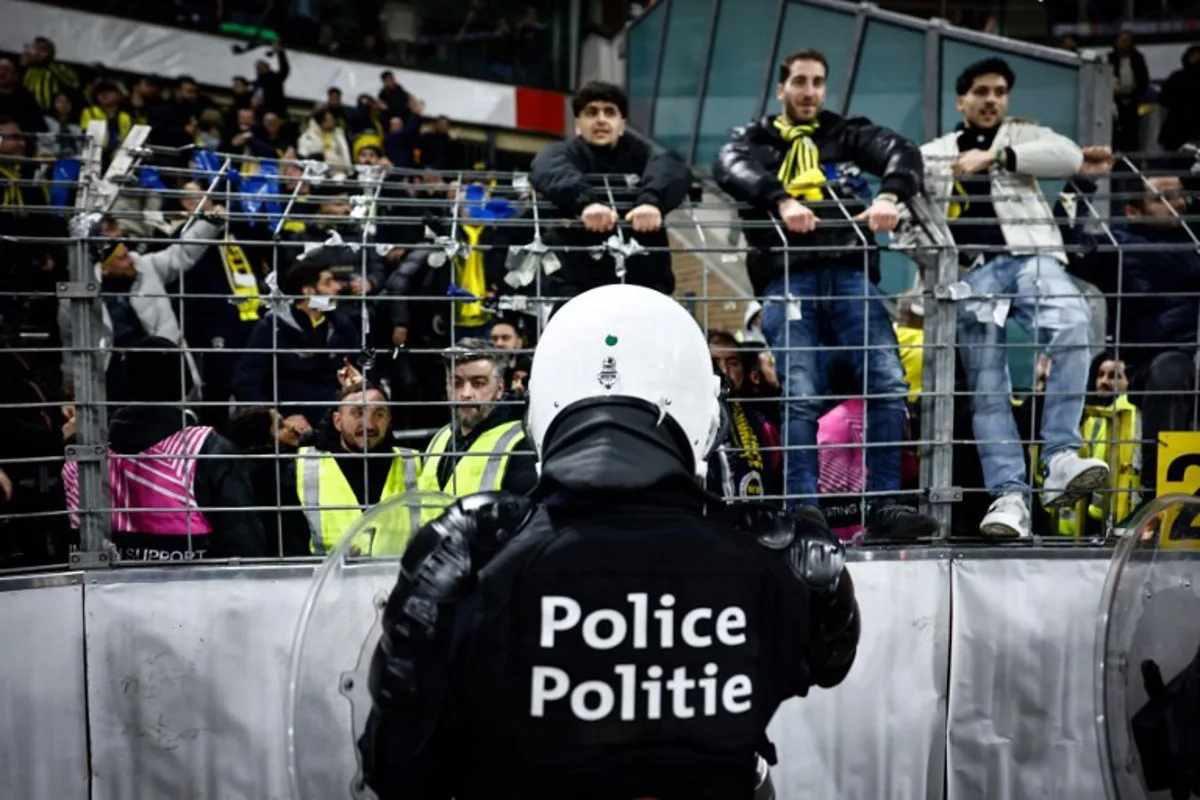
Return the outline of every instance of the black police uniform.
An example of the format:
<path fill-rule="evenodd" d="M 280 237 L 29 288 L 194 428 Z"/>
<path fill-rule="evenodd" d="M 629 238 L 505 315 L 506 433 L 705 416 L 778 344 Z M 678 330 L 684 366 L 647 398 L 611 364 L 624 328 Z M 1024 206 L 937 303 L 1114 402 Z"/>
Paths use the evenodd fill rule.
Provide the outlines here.
<path fill-rule="evenodd" d="M 465 498 L 415 536 L 384 614 L 383 635 L 371 667 L 370 687 L 375 705 L 360 745 L 366 781 L 382 799 L 525 798 L 748 800 L 755 795 L 756 752 L 769 751 L 765 728 L 784 699 L 841 682 L 854 660 L 859 632 L 857 605 L 839 541 L 818 523 L 769 510 L 724 507 L 695 486 L 686 439 L 647 405 L 608 402 L 566 411 L 547 436 L 538 501 L 501 493 Z"/>

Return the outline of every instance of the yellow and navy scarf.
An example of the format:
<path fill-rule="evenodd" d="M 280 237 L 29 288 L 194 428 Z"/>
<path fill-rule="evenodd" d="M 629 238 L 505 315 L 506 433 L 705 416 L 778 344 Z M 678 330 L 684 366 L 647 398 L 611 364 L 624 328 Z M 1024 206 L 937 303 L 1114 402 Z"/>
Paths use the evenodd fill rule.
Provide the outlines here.
<path fill-rule="evenodd" d="M 959 219 L 970 207 L 970 197 L 964 186 L 958 179 L 954 179 L 951 194 L 951 200 L 947 212 L 947 219 Z"/>
<path fill-rule="evenodd" d="M 764 463 L 760 450 L 758 437 L 740 402 L 734 401 L 729 404 L 729 410 L 737 444 L 740 445 L 741 450 L 740 454 L 750 468 L 762 472 L 765 468 Z"/>
<path fill-rule="evenodd" d="M 228 281 L 235 298 L 233 301 L 238 309 L 240 321 L 249 322 L 259 320 L 262 302 L 259 293 L 258 282 L 253 268 L 243 250 L 232 238 L 227 236 L 226 243 L 219 248 Z"/>
<path fill-rule="evenodd" d="M 774 119 L 774 126 L 780 133 L 783 139 L 792 144 L 780 166 L 778 177 L 784 188 L 793 197 L 811 202 L 816 202 L 824 199 L 823 187 L 826 181 L 820 162 L 819 151 L 811 136 L 819 127 L 819 122 L 797 124 L 781 114 Z"/>
<path fill-rule="evenodd" d="M 26 216 L 23 188 L 21 183 L 22 177 L 19 165 L 5 165 L 0 167 L 0 183 L 3 187 L 3 196 L 0 204 L 7 213 L 22 217 Z"/>

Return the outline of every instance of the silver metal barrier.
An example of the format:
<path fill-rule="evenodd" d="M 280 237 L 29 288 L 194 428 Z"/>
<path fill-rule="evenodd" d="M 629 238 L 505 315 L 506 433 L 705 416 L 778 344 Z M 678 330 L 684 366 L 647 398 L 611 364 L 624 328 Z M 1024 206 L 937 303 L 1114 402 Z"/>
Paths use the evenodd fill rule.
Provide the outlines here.
<path fill-rule="evenodd" d="M 781 798 L 796 800 L 843 796 L 1016 800 L 1039 795 L 1081 800 L 1101 796 L 1093 695 L 1094 641 L 1108 550 L 964 550 L 923 548 L 889 552 L 853 551 L 850 555 L 865 626 L 858 658 L 848 680 L 832 692 L 817 691 L 783 705 L 769 732 L 780 753 L 774 781 Z M 0 717 L 0 786 L 7 796 L 73 798 L 287 796 L 284 733 L 285 684 L 291 640 L 315 564 L 311 563 L 139 568 L 0 578 L 0 694 L 10 712 Z M 330 728 L 328 748 L 313 758 L 353 759 L 350 733 Z M 359 655 L 356 650 L 342 654 L 350 669 Z"/>

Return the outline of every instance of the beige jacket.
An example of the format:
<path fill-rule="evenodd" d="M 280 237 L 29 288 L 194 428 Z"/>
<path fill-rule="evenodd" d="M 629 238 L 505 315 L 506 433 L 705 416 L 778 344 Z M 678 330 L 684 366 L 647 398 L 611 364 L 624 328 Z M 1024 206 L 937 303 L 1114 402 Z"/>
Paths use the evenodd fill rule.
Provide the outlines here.
<path fill-rule="evenodd" d="M 993 205 L 1007 244 L 1015 255 L 1029 255 L 1041 252 L 1066 264 L 1067 259 L 1061 236 L 1050 206 L 1042 193 L 1038 178 L 1067 179 L 1078 173 L 1083 161 L 1082 149 L 1070 139 L 1031 121 L 1008 118 L 1001 125 L 993 144 L 996 149 L 1011 147 L 1016 157 L 1016 172 L 991 168 Z M 921 150 L 925 163 L 925 188 L 936 206 L 944 216 L 948 213 L 954 181 L 950 166 L 959 153 L 957 132 L 951 132 L 922 146 Z M 902 247 L 927 247 L 930 243 L 922 228 L 906 219 L 895 242 Z"/>

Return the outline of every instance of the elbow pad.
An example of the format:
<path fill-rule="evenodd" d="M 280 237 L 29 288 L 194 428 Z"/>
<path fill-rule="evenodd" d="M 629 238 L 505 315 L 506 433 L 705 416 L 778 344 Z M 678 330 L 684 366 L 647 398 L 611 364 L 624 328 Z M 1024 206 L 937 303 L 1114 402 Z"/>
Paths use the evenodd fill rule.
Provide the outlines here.
<path fill-rule="evenodd" d="M 412 538 L 401 560 L 400 575 L 384 609 L 380 642 L 370 664 L 368 686 L 374 702 L 383 707 L 414 697 L 420 684 L 417 663 L 432 658 L 445 662 L 450 653 L 437 650 L 453 620 L 455 605 L 472 589 L 478 572 L 521 526 L 534 505 L 530 499 L 504 492 L 474 494 L 456 501 L 442 515 L 423 526 Z"/>
<path fill-rule="evenodd" d="M 853 664 L 861 631 L 860 616 L 852 578 L 845 566 L 844 545 L 825 524 L 814 518 L 787 511 L 759 507 L 741 509 L 742 526 L 756 533 L 758 543 L 783 557 L 792 576 L 805 586 L 809 595 L 810 678 L 812 683 L 823 688 L 831 688 L 843 680 Z"/>

